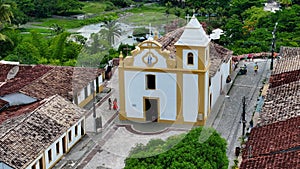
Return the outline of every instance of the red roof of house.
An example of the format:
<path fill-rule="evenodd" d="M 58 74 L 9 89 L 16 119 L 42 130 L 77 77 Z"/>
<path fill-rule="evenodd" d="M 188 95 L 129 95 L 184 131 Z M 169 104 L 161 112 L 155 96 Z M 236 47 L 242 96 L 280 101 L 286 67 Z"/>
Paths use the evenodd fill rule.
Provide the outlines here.
<path fill-rule="evenodd" d="M 0 78 L 4 83 L 1 87 L 0 94 L 0 96 L 5 96 L 3 95 L 14 93 L 19 91 L 20 89 L 29 84 L 38 78 L 42 76 L 54 67 L 41 65 L 29 66 L 19 65 L 19 69 L 15 77 L 10 79 L 6 79 L 8 73 L 15 65 L 4 64 L 0 64 L 1 69 L 5 70 L 3 72 L 1 71 Z"/>
<path fill-rule="evenodd" d="M 298 151 L 291 151 L 282 153 L 263 156 L 255 158 L 244 159 L 241 164 L 239 168 L 242 169 L 299 169 L 300 167 L 300 150 L 296 150 Z"/>
<path fill-rule="evenodd" d="M 243 160 L 240 168 L 244 169 L 248 169 L 252 168 L 254 169 L 267 168 L 273 169 L 278 168 L 299 168 L 300 166 L 300 117 L 299 115 L 298 117 L 292 118 L 288 120 L 275 123 L 260 127 L 256 127 L 252 129 L 248 140 L 242 154 Z"/>
<path fill-rule="evenodd" d="M 258 127 L 254 127 L 251 131 L 250 136 L 246 144 L 246 146 L 245 150 L 243 154 L 243 159 L 246 159 L 248 156 L 248 150 L 252 149 L 251 150 L 252 157 L 256 157 L 260 156 L 274 153 L 289 149 L 295 147 L 300 146 L 300 116 L 294 118 L 292 118 L 285 121 L 282 121 L 271 124 L 264 126 Z"/>
<path fill-rule="evenodd" d="M 258 120 L 258 124 L 261 125 L 265 125 L 273 123 L 280 121 L 282 121 L 295 117 L 300 116 L 300 101 L 299 103 L 300 97 L 299 93 L 300 89 L 300 81 L 295 81 L 290 83 L 268 89 L 264 104 Z"/>
<path fill-rule="evenodd" d="M 36 102 L 31 104 L 26 105 L 16 106 L 12 106 L 1 112 L 0 113 L 0 124 L 6 120 L 10 119 L 17 116 L 28 113 L 32 111 L 40 105 L 40 102 Z"/>
<path fill-rule="evenodd" d="M 276 63 L 273 70 L 269 81 L 270 85 L 270 88 L 276 87 L 285 84 L 300 80 L 300 48 L 298 47 L 281 47 L 280 55 L 283 57 L 278 61 Z"/>

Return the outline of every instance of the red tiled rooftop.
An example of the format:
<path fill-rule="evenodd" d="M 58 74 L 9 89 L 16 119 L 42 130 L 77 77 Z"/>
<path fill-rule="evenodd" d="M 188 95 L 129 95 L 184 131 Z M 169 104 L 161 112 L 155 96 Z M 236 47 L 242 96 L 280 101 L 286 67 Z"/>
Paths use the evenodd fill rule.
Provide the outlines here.
<path fill-rule="evenodd" d="M 296 150 L 298 151 L 292 151 L 276 154 L 275 154 L 264 156 L 254 158 L 244 159 L 241 164 L 239 168 L 242 169 L 299 169 L 300 167 L 300 150 Z"/>
<path fill-rule="evenodd" d="M 276 122 L 281 121 L 295 117 L 300 116 L 300 81 L 296 81 L 276 87 L 268 89 L 266 99 L 259 117 L 258 123 L 259 125 L 263 125 L 270 124 Z"/>
<path fill-rule="evenodd" d="M 3 108 L 6 104 L 7 106 L 8 102 L 4 100 L 0 99 L 0 111 L 1 113 L 1 108 Z"/>
<path fill-rule="evenodd" d="M 84 115 L 85 111 L 72 103 L 67 101 L 59 95 L 56 95 L 51 97 L 44 100 L 39 107 L 35 107 L 34 109 L 30 109 L 30 113 L 25 117 L 15 126 L 9 130 L 6 130 L 4 134 L 0 138 L 0 160 L 8 164 L 14 168 L 24 168 L 30 164 L 35 159 L 59 137 L 64 133 L 73 125 L 81 119 Z M 24 108 L 21 109 L 24 111 Z"/>
<path fill-rule="evenodd" d="M 32 111 L 37 108 L 40 104 L 40 102 L 36 102 L 31 104 L 19 106 L 12 106 L 8 108 L 1 112 L 0 113 L 0 125 L 6 120 L 10 119 L 17 116 L 28 113 Z"/>
<path fill-rule="evenodd" d="M 24 87 L 20 91 L 25 94 L 36 98 L 41 99 L 49 97 L 53 95 L 58 94 L 71 101 L 73 97 L 73 92 L 77 92 L 86 86 L 93 80 L 104 71 L 100 69 L 91 68 L 71 67 L 56 67 L 50 71 L 42 77 Z"/>
<path fill-rule="evenodd" d="M 174 44 L 178 41 L 184 30 L 184 27 L 180 27 L 182 28 L 179 28 L 173 31 L 166 34 L 166 35 L 162 37 L 157 40 L 161 45 L 162 43 L 162 50 L 166 50 L 165 49 L 170 51 L 170 56 L 173 58 L 175 58 L 175 54 L 176 50 Z"/>
<path fill-rule="evenodd" d="M 4 96 L 4 95 L 13 93 L 17 92 L 22 88 L 38 78 L 42 76 L 54 67 L 46 66 L 42 65 L 30 66 L 19 65 L 19 70 L 14 78 L 7 80 L 6 81 L 1 87 L 0 94 L 0 96 Z M 5 80 L 8 72 L 10 72 L 6 70 L 10 69 L 16 65 L 10 66 L 12 65 L 5 65 L 1 64 L 1 71 L 3 67 L 4 69 L 4 70 L 1 74 L 2 81 L 5 76 Z"/>
<path fill-rule="evenodd" d="M 0 71 L 1 69 L 0 74 L 0 82 L 4 82 L 6 80 L 8 72 L 16 65 L 4 64 L 0 64 Z"/>
<path fill-rule="evenodd" d="M 271 88 L 286 84 L 296 81 L 300 81 L 300 69 L 298 70 L 292 71 L 279 74 L 273 75 L 272 74 L 269 80 L 269 88 Z M 300 60 L 299 61 L 300 63 Z"/>
<path fill-rule="evenodd" d="M 281 58 L 276 64 L 273 71 L 272 70 L 272 75 L 275 75 L 287 72 L 296 71 L 294 70 L 299 70 L 300 68 L 300 55 L 296 55 L 294 56 L 283 58 Z"/>
<path fill-rule="evenodd" d="M 246 147 L 243 152 L 243 159 L 246 159 L 248 157 L 250 149 L 251 149 L 251 153 L 252 157 L 256 157 L 269 154 L 276 153 L 281 152 L 279 151 L 285 150 L 299 146 L 300 146 L 300 116 L 297 117 L 293 118 L 292 118 L 285 121 L 282 121 L 271 124 L 264 126 L 258 127 L 254 127 L 251 131 L 249 138 L 246 144 Z"/>

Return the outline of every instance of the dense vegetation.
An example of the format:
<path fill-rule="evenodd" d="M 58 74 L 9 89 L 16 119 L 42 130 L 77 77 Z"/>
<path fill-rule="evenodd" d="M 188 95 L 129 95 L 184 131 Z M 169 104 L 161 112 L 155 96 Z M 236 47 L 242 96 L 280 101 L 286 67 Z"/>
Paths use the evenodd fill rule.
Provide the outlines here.
<path fill-rule="evenodd" d="M 170 0 L 164 0 L 159 2 L 167 7 L 166 13 L 173 11 L 178 12 L 182 18 L 187 14 L 193 14 L 192 9 L 196 13 L 200 21 L 207 23 L 207 32 L 210 33 L 212 29 L 217 28 L 224 29 L 225 33 L 218 42 L 219 43 L 234 51 L 234 54 L 252 53 L 265 51 L 266 52 L 271 51 L 272 37 L 272 32 L 274 29 L 275 23 L 278 22 L 276 34 L 276 51 L 278 51 L 281 46 L 300 46 L 300 0 L 279 0 L 281 6 L 280 10 L 275 13 L 263 10 L 264 3 L 268 1 L 264 0 L 224 0 L 220 1 L 212 0 L 188 0 L 184 1 Z"/>
<path fill-rule="evenodd" d="M 118 56 L 119 52 L 111 48 L 115 37 L 119 37 L 120 33 L 117 26 L 109 25 L 109 21 L 117 19 L 118 15 L 121 11 L 116 12 L 115 10 L 121 7 L 127 7 L 134 4 L 140 7 L 131 9 L 127 12 L 137 13 L 148 12 L 154 8 L 158 10 L 146 17 L 152 18 L 151 23 L 154 25 L 161 22 L 157 18 L 158 16 L 168 23 L 169 16 L 184 18 L 187 14 L 191 15 L 196 14 L 199 20 L 206 23 L 208 34 L 215 28 L 221 28 L 226 32 L 217 42 L 234 51 L 234 54 L 238 54 L 270 51 L 272 40 L 272 33 L 275 23 L 278 22 L 276 34 L 276 51 L 278 51 L 280 46 L 299 46 L 300 42 L 300 0 L 280 0 L 281 6 L 281 10 L 275 13 L 264 11 L 263 7 L 265 0 L 224 0 L 220 1 L 212 0 L 187 0 L 183 1 L 173 0 L 159 0 L 160 6 L 154 5 L 141 7 L 141 3 L 152 2 L 151 0 L 116 0 L 112 1 L 102 0 L 97 0 L 90 2 L 75 0 L 55 0 L 51 1 L 45 0 L 1 0 L 0 5 L 0 59 L 19 61 L 22 63 L 30 63 L 34 64 L 38 63 L 64 65 L 83 65 L 83 64 L 100 66 L 109 59 Z M 91 36 L 92 41 L 86 44 L 86 39 L 79 35 L 75 35 L 65 32 L 68 29 L 99 22 L 106 22 L 107 24 L 100 34 Z M 88 17 L 82 20 L 58 18 L 46 18 L 53 15 L 62 15 L 67 16 L 74 14 L 84 14 Z M 18 26 L 25 23 L 30 20 L 35 21 L 43 21 L 34 25 L 39 27 L 26 28 L 19 29 Z M 145 21 L 144 17 L 135 17 L 133 21 L 135 25 Z M 141 30 L 137 30 L 133 33 L 137 34 Z M 94 47 L 100 43 L 100 46 Z M 162 18 L 166 15 L 166 19 Z"/>
<path fill-rule="evenodd" d="M 219 134 L 212 128 L 207 128 L 199 127 L 192 130 L 186 135 L 171 136 L 165 141 L 160 139 L 148 141 L 147 145 L 139 144 L 131 150 L 130 155 L 125 161 L 125 169 L 164 169 L 168 168 L 173 169 L 181 168 L 190 169 L 211 169 L 215 168 L 222 169 L 227 169 L 229 163 L 226 154 L 226 143 L 225 139 L 221 138 Z"/>

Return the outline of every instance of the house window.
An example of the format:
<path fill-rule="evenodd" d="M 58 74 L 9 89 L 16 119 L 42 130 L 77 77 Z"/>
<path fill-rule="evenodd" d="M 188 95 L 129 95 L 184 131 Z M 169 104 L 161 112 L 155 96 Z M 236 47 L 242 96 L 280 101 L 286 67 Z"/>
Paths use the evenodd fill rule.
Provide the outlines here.
<path fill-rule="evenodd" d="M 72 132 L 71 129 L 68 133 L 68 138 L 70 143 L 72 140 Z"/>
<path fill-rule="evenodd" d="M 75 138 L 78 134 L 78 126 L 76 124 L 75 129 Z"/>
<path fill-rule="evenodd" d="M 193 53 L 189 52 L 191 53 L 188 53 L 187 60 L 187 64 L 189 65 L 193 65 L 194 64 L 193 60 L 194 62 L 193 58 L 194 60 Z"/>
<path fill-rule="evenodd" d="M 59 142 L 57 142 L 56 145 L 56 153 L 59 154 L 60 153 L 60 149 Z"/>
<path fill-rule="evenodd" d="M 43 169 L 43 159 L 41 157 L 39 160 L 39 168 L 42 169 Z"/>
<path fill-rule="evenodd" d="M 156 89 L 156 82 L 155 75 L 146 75 L 146 89 Z"/>
<path fill-rule="evenodd" d="M 32 169 L 36 169 L 36 164 L 35 164 L 30 168 Z"/>
<path fill-rule="evenodd" d="M 88 96 L 88 88 L 86 86 L 84 89 L 85 98 L 89 97 Z"/>
<path fill-rule="evenodd" d="M 51 162 L 52 160 L 52 152 L 51 148 L 48 152 L 48 161 Z"/>

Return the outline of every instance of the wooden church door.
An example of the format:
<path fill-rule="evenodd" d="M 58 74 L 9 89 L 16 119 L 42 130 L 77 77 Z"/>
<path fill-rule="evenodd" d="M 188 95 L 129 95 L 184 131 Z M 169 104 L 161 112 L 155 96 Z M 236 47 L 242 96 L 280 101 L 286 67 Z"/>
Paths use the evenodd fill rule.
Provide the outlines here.
<path fill-rule="evenodd" d="M 145 98 L 144 101 L 144 106 L 145 106 L 144 108 L 146 116 L 146 121 L 148 121 L 157 122 L 158 118 L 158 100 L 156 99 Z"/>

